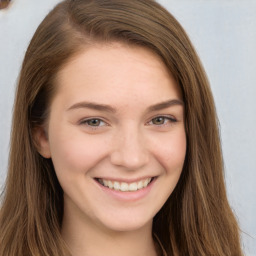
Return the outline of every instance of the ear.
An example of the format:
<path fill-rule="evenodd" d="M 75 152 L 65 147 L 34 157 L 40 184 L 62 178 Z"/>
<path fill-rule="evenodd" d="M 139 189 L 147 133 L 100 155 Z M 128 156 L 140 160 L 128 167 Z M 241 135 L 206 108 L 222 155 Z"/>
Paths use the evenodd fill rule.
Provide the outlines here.
<path fill-rule="evenodd" d="M 42 126 L 38 126 L 33 128 L 33 136 L 34 144 L 39 154 L 45 158 L 51 158 L 51 155 L 49 142 L 47 133 L 46 129 Z"/>

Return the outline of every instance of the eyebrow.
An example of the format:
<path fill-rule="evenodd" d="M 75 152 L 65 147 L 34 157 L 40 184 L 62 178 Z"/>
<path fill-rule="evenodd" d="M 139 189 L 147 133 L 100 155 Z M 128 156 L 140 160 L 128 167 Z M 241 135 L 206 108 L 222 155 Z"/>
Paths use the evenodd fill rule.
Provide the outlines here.
<path fill-rule="evenodd" d="M 117 111 L 116 109 L 109 105 L 104 104 L 100 104 L 92 102 L 87 102 L 83 101 L 85 102 L 80 102 L 73 105 L 67 109 L 67 111 L 76 109 L 85 108 L 101 111 L 113 113 L 116 113 Z M 150 112 L 157 111 L 171 107 L 177 105 L 184 106 L 184 102 L 182 100 L 178 99 L 171 99 L 173 100 L 169 100 L 155 104 L 147 108 L 146 112 Z"/>
<path fill-rule="evenodd" d="M 69 108 L 68 107 L 68 111 L 71 110 L 83 108 L 85 108 L 101 111 L 115 113 L 116 111 L 112 106 L 103 104 L 100 104 L 92 102 L 81 102 L 77 103 L 73 105 Z"/>
<path fill-rule="evenodd" d="M 173 100 L 169 100 L 159 103 L 158 103 L 149 107 L 148 110 L 148 112 L 154 111 L 158 111 L 164 109 L 174 106 L 178 105 L 183 106 L 184 106 L 184 102 L 182 100 L 178 99 L 171 99 Z"/>

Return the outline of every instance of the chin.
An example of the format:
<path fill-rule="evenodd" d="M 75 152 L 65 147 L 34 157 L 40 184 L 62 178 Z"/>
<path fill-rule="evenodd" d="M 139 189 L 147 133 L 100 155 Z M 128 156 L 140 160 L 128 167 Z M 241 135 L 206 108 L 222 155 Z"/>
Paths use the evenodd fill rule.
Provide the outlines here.
<path fill-rule="evenodd" d="M 105 215 L 104 218 L 99 219 L 97 220 L 101 222 L 101 225 L 105 226 L 106 229 L 118 232 L 127 232 L 136 231 L 145 228 L 152 228 L 153 219 L 154 215 L 149 215 L 147 211 L 147 213 L 142 213 L 140 214 L 135 211 L 128 211 L 125 213 L 115 214 Z"/>
<path fill-rule="evenodd" d="M 150 221 L 146 222 L 145 222 L 130 220 L 124 223 L 123 221 L 121 222 L 115 221 L 111 223 L 105 223 L 105 227 L 109 230 L 116 232 L 129 232 L 136 231 L 140 230 L 144 228 L 151 228 L 152 226 L 152 218 Z"/>

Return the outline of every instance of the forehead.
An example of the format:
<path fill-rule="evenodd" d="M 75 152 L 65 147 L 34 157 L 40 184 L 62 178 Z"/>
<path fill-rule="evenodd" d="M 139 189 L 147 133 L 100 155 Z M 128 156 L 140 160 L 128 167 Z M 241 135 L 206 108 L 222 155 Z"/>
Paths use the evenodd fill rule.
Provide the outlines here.
<path fill-rule="evenodd" d="M 67 96 L 79 98 L 87 97 L 102 101 L 106 100 L 110 101 L 108 97 L 120 98 L 121 96 L 140 97 L 143 95 L 151 97 L 153 93 L 161 101 L 166 101 L 166 94 L 172 93 L 174 97 L 181 98 L 180 90 L 171 74 L 159 56 L 153 52 L 143 47 L 126 45 L 118 43 L 113 43 L 109 44 L 99 44 L 87 47 L 72 58 L 63 67 L 57 75 L 56 83 L 59 93 Z"/>

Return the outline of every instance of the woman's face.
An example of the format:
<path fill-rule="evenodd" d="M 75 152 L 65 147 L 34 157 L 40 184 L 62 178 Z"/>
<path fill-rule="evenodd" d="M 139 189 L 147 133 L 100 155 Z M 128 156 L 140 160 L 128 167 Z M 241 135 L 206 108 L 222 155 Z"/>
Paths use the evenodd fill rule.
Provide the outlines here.
<path fill-rule="evenodd" d="M 50 107 L 50 113 L 46 129 L 46 136 L 40 136 L 40 153 L 45 157 L 51 157 L 60 184 L 64 192 L 64 220 L 70 218 L 82 219 L 98 226 L 117 231 L 133 230 L 147 226 L 152 224 L 152 219 L 166 201 L 174 189 L 179 179 L 183 166 L 186 150 L 186 138 L 184 126 L 184 108 L 181 94 L 176 83 L 158 56 L 144 48 L 113 43 L 108 45 L 97 45 L 86 49 L 67 63 L 57 75 L 57 92 Z"/>

